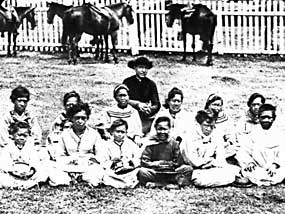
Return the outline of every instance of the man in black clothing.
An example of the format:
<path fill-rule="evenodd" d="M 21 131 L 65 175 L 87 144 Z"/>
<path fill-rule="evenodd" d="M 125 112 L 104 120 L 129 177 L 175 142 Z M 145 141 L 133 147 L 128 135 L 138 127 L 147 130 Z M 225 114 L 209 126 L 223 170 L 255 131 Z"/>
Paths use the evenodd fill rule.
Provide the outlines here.
<path fill-rule="evenodd" d="M 159 99 L 157 88 L 156 84 L 153 81 L 146 77 L 148 70 L 153 67 L 152 62 L 145 57 L 139 57 L 138 59 L 132 60 L 128 62 L 128 67 L 129 67 L 135 70 L 136 74 L 124 80 L 123 82 L 129 89 L 129 98 L 130 96 L 129 104 L 138 110 L 142 123 L 142 130 L 145 135 L 149 132 L 154 116 L 159 110 L 161 106 Z"/>

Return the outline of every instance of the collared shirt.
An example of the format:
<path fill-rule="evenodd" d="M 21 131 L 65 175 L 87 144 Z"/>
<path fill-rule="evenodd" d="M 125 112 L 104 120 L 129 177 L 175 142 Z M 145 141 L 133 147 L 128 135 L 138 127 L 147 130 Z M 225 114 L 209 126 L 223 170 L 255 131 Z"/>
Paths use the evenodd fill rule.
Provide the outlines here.
<path fill-rule="evenodd" d="M 150 103 L 151 105 L 151 112 L 150 116 L 152 116 L 158 112 L 161 106 L 159 99 L 157 87 L 155 83 L 147 77 L 140 80 L 134 75 L 124 80 L 123 83 L 124 84 L 129 88 L 129 94 L 130 100 L 136 100 L 145 103 Z M 142 116 L 141 113 L 140 116 Z"/>
<path fill-rule="evenodd" d="M 69 156 L 75 154 L 91 154 L 96 155 L 97 153 L 97 146 L 101 146 L 101 139 L 97 131 L 92 128 L 87 126 L 84 132 L 81 137 L 78 137 L 74 132 L 72 128 L 64 129 L 61 135 L 59 142 L 58 141 L 59 146 L 57 147 L 56 156 Z"/>
<path fill-rule="evenodd" d="M 99 161 L 102 162 L 102 163 L 104 167 L 109 169 L 111 165 L 115 159 L 125 161 L 132 161 L 135 167 L 139 166 L 140 162 L 140 155 L 141 153 L 139 148 L 134 142 L 130 140 L 126 137 L 123 142 L 120 143 L 116 142 L 112 139 L 106 142 L 104 142 L 104 147 L 102 151 L 101 150 L 99 151 L 100 155 L 100 156 L 104 159 Z"/>
<path fill-rule="evenodd" d="M 222 166 L 226 164 L 226 158 L 224 145 L 225 145 L 224 141 L 221 134 L 217 130 L 213 130 L 211 134 L 207 136 L 202 133 L 200 124 L 196 122 L 186 139 L 181 142 L 180 147 L 183 159 L 186 163 L 190 164 L 197 168 L 204 168 L 212 165 L 215 166 Z"/>

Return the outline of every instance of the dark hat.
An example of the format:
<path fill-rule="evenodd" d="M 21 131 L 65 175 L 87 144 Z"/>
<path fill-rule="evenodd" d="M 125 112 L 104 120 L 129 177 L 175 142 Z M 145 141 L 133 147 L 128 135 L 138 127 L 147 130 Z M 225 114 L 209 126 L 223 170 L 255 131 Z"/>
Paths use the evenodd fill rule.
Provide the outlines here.
<path fill-rule="evenodd" d="M 152 68 L 153 66 L 153 65 L 152 61 L 148 61 L 150 60 L 145 57 L 138 57 L 137 59 L 129 61 L 128 63 L 128 67 L 132 68 L 133 69 L 138 66 L 143 66 L 147 68 L 148 69 Z"/>

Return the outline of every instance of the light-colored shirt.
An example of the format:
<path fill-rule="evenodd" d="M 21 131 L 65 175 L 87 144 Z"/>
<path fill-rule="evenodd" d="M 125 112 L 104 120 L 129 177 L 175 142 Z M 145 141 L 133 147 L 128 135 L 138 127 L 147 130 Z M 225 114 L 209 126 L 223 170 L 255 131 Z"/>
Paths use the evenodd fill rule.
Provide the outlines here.
<path fill-rule="evenodd" d="M 204 168 L 224 166 L 226 164 L 225 155 L 224 141 L 220 133 L 215 130 L 208 136 L 207 136 L 202 133 L 200 125 L 197 123 L 192 127 L 194 127 L 188 134 L 186 139 L 180 144 L 180 148 L 183 160 L 188 164 L 192 165 L 196 168 Z"/>
<path fill-rule="evenodd" d="M 186 134 L 188 129 L 189 129 L 189 121 L 192 121 L 194 118 L 194 116 L 190 113 L 183 109 L 182 109 L 177 113 L 174 115 L 170 114 L 169 109 L 162 108 L 157 114 L 152 124 L 151 130 L 149 134 L 151 136 L 155 135 L 156 133 L 155 127 L 154 127 L 156 119 L 163 116 L 170 118 L 171 122 L 171 131 L 170 135 L 175 139 L 179 136 L 183 139 Z"/>
<path fill-rule="evenodd" d="M 101 138 L 100 137 L 97 131 L 92 128 L 88 126 L 86 126 L 86 128 L 84 132 L 80 137 L 75 134 L 72 128 L 64 129 L 60 137 L 58 142 L 51 145 L 52 149 L 53 156 L 56 158 L 62 156 L 70 156 L 74 155 L 91 156 L 96 155 L 98 147 L 102 146 Z"/>
<path fill-rule="evenodd" d="M 280 129 L 274 125 L 268 130 L 262 129 L 261 125 L 257 126 L 248 136 L 248 138 L 244 138 L 245 141 L 241 143 L 240 149 L 237 154 L 237 157 L 241 166 L 242 167 L 246 167 L 249 163 L 253 162 L 258 163 L 259 166 L 267 168 L 268 167 L 275 163 L 281 166 L 285 166 L 285 147 L 284 143 L 285 135 Z"/>
<path fill-rule="evenodd" d="M 107 109 L 102 116 L 101 121 L 99 122 L 103 123 L 103 126 L 106 130 L 106 128 L 110 128 L 111 124 L 117 119 L 121 119 L 125 120 L 128 124 L 128 131 L 127 135 L 131 138 L 134 138 L 134 136 L 141 136 L 143 135 L 142 130 L 142 126 L 140 117 L 136 109 L 129 105 L 128 104 L 126 108 L 121 108 L 117 105 L 113 105 L 113 106 Z"/>
<path fill-rule="evenodd" d="M 45 159 L 40 157 L 40 153 L 38 152 L 37 151 L 32 140 L 32 139 L 27 140 L 27 141 L 22 149 L 19 149 L 11 139 L 11 142 L 2 150 L 0 158 L 0 169 L 1 169 L 6 172 L 12 170 L 13 168 L 14 163 L 23 163 L 28 164 L 34 167 L 40 165 L 40 163 L 41 159 Z"/>
<path fill-rule="evenodd" d="M 121 144 L 117 143 L 112 139 L 104 143 L 104 147 L 102 151 L 99 151 L 100 155 L 103 159 L 99 161 L 105 169 L 110 169 L 114 159 L 120 160 L 124 163 L 128 163 L 130 161 L 134 164 L 134 168 L 140 165 L 140 157 L 141 153 L 139 148 L 134 142 L 130 140 L 126 137 L 124 140 Z"/>

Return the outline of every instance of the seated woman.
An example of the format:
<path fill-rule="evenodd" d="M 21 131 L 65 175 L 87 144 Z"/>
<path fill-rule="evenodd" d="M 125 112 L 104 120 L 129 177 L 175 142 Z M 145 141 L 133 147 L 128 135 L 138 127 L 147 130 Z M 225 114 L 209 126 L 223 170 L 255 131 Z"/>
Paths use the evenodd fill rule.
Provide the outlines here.
<path fill-rule="evenodd" d="M 203 110 L 197 112 L 195 126 L 196 128 L 190 131 L 187 139 L 180 144 L 180 148 L 184 162 L 193 166 L 194 170 L 192 176 L 192 181 L 196 186 L 205 187 L 211 187 L 222 186 L 227 185 L 233 183 L 240 170 L 238 166 L 231 165 L 227 164 L 226 159 L 225 153 L 224 142 L 223 137 L 214 131 L 215 123 L 216 118 L 214 117 L 208 112 Z"/>
<path fill-rule="evenodd" d="M 98 146 L 99 147 L 103 146 L 101 139 L 97 131 L 87 125 L 86 124 L 90 115 L 90 109 L 88 104 L 80 102 L 78 104 L 71 107 L 67 112 L 67 116 L 72 123 L 71 127 L 63 130 L 60 136 L 58 143 L 54 143 L 48 146 L 53 150 L 54 158 L 53 156 L 54 161 L 53 166 L 52 173 L 50 173 L 50 184 L 54 186 L 59 185 L 68 185 L 73 178 L 75 182 L 77 178 L 82 176 L 82 180 L 89 181 L 89 175 L 92 175 L 92 183 L 95 187 L 94 174 L 95 173 L 97 180 L 96 186 L 102 181 L 103 170 L 98 163 L 99 163 L 96 158 Z"/>
<path fill-rule="evenodd" d="M 180 143 L 184 137 L 186 133 L 189 128 L 189 123 L 188 121 L 192 119 L 191 114 L 182 108 L 181 107 L 183 103 L 183 99 L 184 97 L 183 92 L 179 89 L 175 87 L 169 91 L 168 96 L 165 102 L 164 106 L 165 108 L 160 110 L 157 114 L 154 120 L 154 121 L 159 117 L 165 116 L 170 118 L 171 120 L 171 133 L 170 135 Z M 150 135 L 155 135 L 156 133 L 154 125 L 156 123 L 153 123 L 151 128 Z"/>
<path fill-rule="evenodd" d="M 100 151 L 99 152 L 101 157 L 103 157 L 103 160 L 100 160 L 101 164 L 105 170 L 105 174 L 103 178 L 103 183 L 117 188 L 134 188 L 138 184 L 137 173 L 137 168 L 140 163 L 140 155 L 141 153 L 139 147 L 132 141 L 127 137 L 128 128 L 128 124 L 125 120 L 121 119 L 116 119 L 112 124 L 110 128 L 111 139 L 103 144 L 107 147 Z"/>
<path fill-rule="evenodd" d="M 8 141 L 9 143 L 9 129 L 10 125 L 19 121 L 22 121 L 28 123 L 31 128 L 31 137 L 33 138 L 33 142 L 36 144 L 41 144 L 42 136 L 42 132 L 36 116 L 31 112 L 27 110 L 27 105 L 30 99 L 30 93 L 28 89 L 22 86 L 15 87 L 12 91 L 10 98 L 14 106 L 13 110 L 9 111 L 9 113 L 3 116 L 3 120 L 1 125 L 1 138 L 2 142 L 5 142 L 2 144 L 7 144 Z"/>
<path fill-rule="evenodd" d="M 52 123 L 51 128 L 50 126 L 49 134 L 47 138 L 48 142 L 48 144 L 50 144 L 54 142 L 57 142 L 60 135 L 63 130 L 63 129 L 70 128 L 71 124 L 72 125 L 71 121 L 67 118 L 67 111 L 72 107 L 80 102 L 80 96 L 77 92 L 73 91 L 72 91 L 65 94 L 63 99 L 64 111 L 62 111 Z"/>
<path fill-rule="evenodd" d="M 226 150 L 226 157 L 231 157 L 235 155 L 237 149 L 236 146 L 236 135 L 234 130 L 233 122 L 229 119 L 227 115 L 223 109 L 223 99 L 219 96 L 215 94 L 211 94 L 208 98 L 205 105 L 204 109 L 214 116 L 215 114 L 216 116 L 216 120 L 215 124 L 216 130 L 220 132 L 221 133 L 223 137 Z"/>
<path fill-rule="evenodd" d="M 239 120 L 237 124 L 237 138 L 238 142 L 242 142 L 245 141 L 241 138 L 246 138 L 250 137 L 248 136 L 255 128 L 259 126 L 258 111 L 260 106 L 265 103 L 265 97 L 262 95 L 258 93 L 253 93 L 249 98 L 247 102 L 248 109 L 245 113 Z"/>
<path fill-rule="evenodd" d="M 10 125 L 10 131 L 12 138 L 12 142 L 10 143 L 4 148 L 0 157 L 0 187 L 4 187 L 25 189 L 33 187 L 41 182 L 45 182 L 48 178 L 48 174 L 46 168 L 42 166 L 45 165 L 44 157 L 39 157 L 40 153 L 37 152 L 34 146 L 33 138 L 30 137 L 30 126 L 25 122 L 19 121 Z"/>
<path fill-rule="evenodd" d="M 112 106 L 106 110 L 103 115 L 100 122 L 101 122 L 100 126 L 97 126 L 97 128 L 102 130 L 102 138 L 105 139 L 110 139 L 110 134 L 107 130 L 115 120 L 120 119 L 121 119 L 125 120 L 128 124 L 129 130 L 128 128 L 127 136 L 140 146 L 140 139 L 143 134 L 142 131 L 142 126 L 140 117 L 136 109 L 135 109 L 130 105 L 128 103 L 129 99 L 129 95 L 128 94 L 129 90 L 127 86 L 123 84 L 118 84 L 114 89 L 113 94 L 117 104 Z"/>

